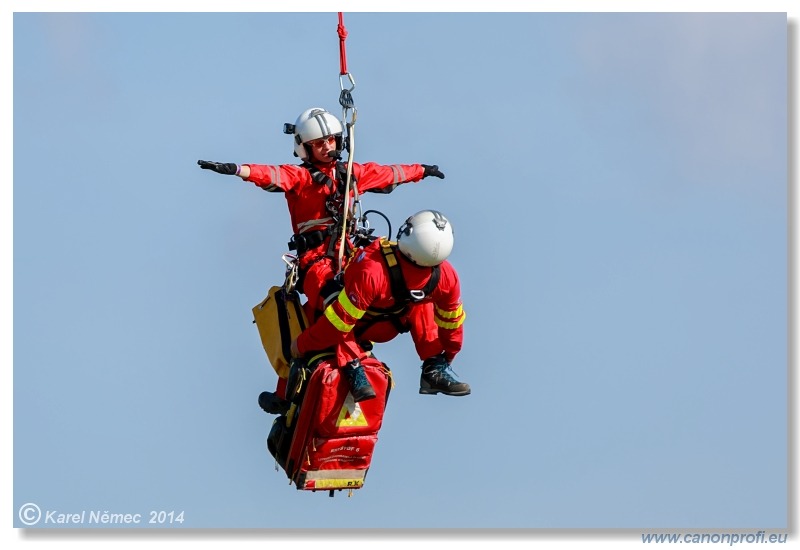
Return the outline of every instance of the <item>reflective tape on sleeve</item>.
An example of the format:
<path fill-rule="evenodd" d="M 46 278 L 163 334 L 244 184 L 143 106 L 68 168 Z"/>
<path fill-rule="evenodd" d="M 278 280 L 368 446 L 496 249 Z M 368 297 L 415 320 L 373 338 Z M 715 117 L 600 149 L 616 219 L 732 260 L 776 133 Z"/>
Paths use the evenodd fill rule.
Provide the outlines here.
<path fill-rule="evenodd" d="M 338 301 L 341 306 L 347 314 L 356 319 L 361 319 L 367 311 L 358 308 L 353 304 L 345 292 L 341 291 L 338 297 Z"/>
<path fill-rule="evenodd" d="M 324 314 L 331 324 L 340 331 L 347 333 L 353 329 L 354 325 L 346 323 L 340 318 L 334 310 L 333 303 L 325 309 Z"/>

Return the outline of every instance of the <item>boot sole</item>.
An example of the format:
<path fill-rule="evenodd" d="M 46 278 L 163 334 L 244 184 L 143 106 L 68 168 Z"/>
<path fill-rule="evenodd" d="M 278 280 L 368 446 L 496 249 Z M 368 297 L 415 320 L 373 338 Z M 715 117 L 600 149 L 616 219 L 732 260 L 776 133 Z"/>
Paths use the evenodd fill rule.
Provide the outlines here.
<path fill-rule="evenodd" d="M 353 398 L 356 403 L 368 400 L 375 398 L 377 395 L 375 392 L 364 395 L 358 396 L 353 395 Z M 352 391 L 351 394 L 352 396 Z"/>
<path fill-rule="evenodd" d="M 441 393 L 445 395 L 452 396 L 463 396 L 468 395 L 472 392 L 470 389 L 457 392 L 448 392 L 441 390 L 431 388 L 427 389 L 420 388 L 419 393 L 422 394 L 433 395 Z"/>

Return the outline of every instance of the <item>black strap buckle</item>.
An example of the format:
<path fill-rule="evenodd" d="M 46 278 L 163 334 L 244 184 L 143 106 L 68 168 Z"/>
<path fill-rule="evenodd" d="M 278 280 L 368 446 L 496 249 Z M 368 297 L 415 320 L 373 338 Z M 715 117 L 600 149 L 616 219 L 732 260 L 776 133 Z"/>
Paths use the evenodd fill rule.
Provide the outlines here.
<path fill-rule="evenodd" d="M 298 254 L 302 254 L 307 251 L 316 247 L 323 243 L 329 232 L 321 230 L 311 231 L 311 232 L 296 234 L 293 235 L 287 245 L 290 250 L 296 250 Z"/>

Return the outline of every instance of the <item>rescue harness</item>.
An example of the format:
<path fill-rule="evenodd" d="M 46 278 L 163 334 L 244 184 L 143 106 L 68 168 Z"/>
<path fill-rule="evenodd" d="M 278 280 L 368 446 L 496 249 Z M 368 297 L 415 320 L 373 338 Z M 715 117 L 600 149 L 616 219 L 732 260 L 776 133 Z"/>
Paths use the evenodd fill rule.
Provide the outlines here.
<path fill-rule="evenodd" d="M 301 166 L 309 171 L 313 181 L 326 187 L 329 191 L 329 196 L 326 202 L 326 209 L 330 215 L 331 224 L 324 229 L 297 233 L 292 236 L 288 244 L 289 250 L 296 250 L 298 255 L 302 255 L 309 250 L 317 247 L 324 242 L 327 237 L 333 235 L 338 237 L 340 229 L 339 219 L 342 206 L 347 200 L 344 194 L 344 182 L 347 175 L 347 168 L 343 162 L 337 161 L 335 171 L 335 181 L 314 165 L 305 161 Z M 334 258 L 335 238 L 334 238 L 325 255 Z M 352 176 L 354 191 L 356 181 L 354 176 Z"/>
<path fill-rule="evenodd" d="M 357 338 L 360 338 L 367 328 L 376 322 L 387 321 L 391 322 L 399 333 L 408 332 L 409 327 L 403 324 L 400 319 L 407 312 L 409 304 L 420 302 L 432 293 L 437 287 L 440 277 L 440 266 L 432 266 L 431 275 L 425 286 L 421 289 L 409 289 L 397 257 L 397 243 L 381 238 L 380 243 L 383 258 L 388 269 L 392 295 L 395 305 L 385 308 L 368 308 L 362 319 L 363 323 L 355 332 Z"/>

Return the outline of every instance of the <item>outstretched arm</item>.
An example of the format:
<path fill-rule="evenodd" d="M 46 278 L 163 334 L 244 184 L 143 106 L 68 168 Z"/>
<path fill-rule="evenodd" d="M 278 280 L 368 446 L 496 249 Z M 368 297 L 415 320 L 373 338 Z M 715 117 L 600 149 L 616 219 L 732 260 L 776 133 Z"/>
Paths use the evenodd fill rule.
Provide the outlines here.
<path fill-rule="evenodd" d="M 373 162 L 355 165 L 355 174 L 360 192 L 390 193 L 400 184 L 419 181 L 424 178 L 431 176 L 443 179 L 444 175 L 439 169 L 437 165 L 411 164 L 407 165 L 400 164 L 382 165 Z"/>

